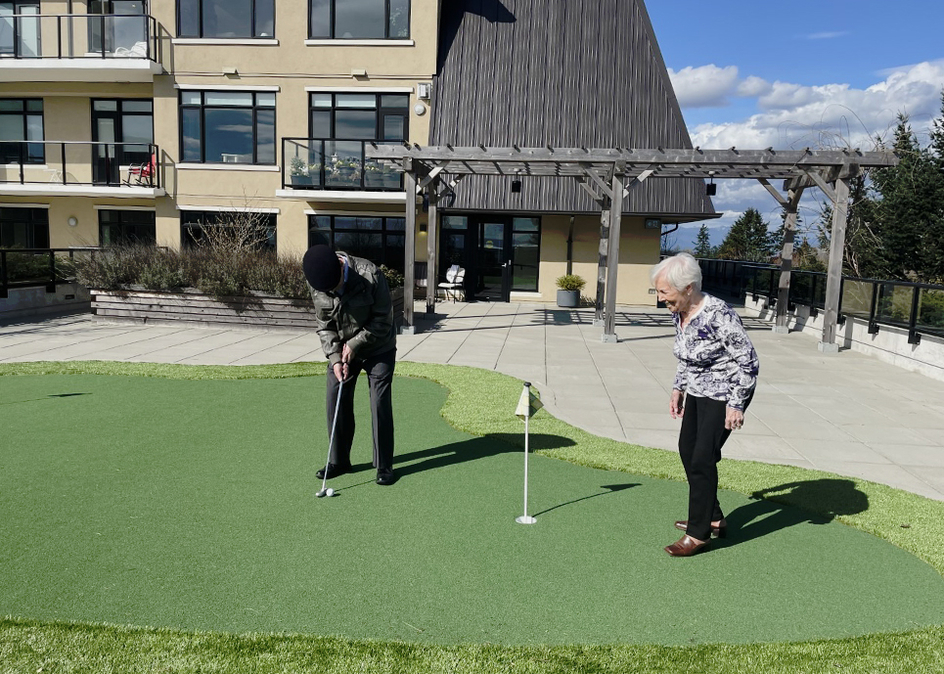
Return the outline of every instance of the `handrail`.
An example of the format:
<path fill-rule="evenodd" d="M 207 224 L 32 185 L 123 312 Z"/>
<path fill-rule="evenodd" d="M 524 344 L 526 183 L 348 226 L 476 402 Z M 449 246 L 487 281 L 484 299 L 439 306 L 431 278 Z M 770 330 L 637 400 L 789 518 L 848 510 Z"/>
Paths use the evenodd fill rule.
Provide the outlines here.
<path fill-rule="evenodd" d="M 156 163 L 160 153 L 159 146 L 151 143 L 74 141 L 22 141 L 0 141 L 0 163 L 5 158 L 9 165 L 18 168 L 16 177 L 7 177 L 4 167 L 0 164 L 0 183 L 31 184 L 51 183 L 65 185 L 134 186 L 161 187 L 161 174 Z M 123 179 L 121 172 L 122 166 L 146 164 L 151 164 L 152 170 L 146 172 L 146 176 L 129 172 Z M 8 154 L 6 149 L 16 147 L 15 160 Z M 47 148 L 58 148 L 58 157 L 49 157 L 54 153 Z M 42 158 L 35 151 L 37 146 L 43 146 Z M 69 171 L 77 171 L 79 177 Z M 30 159 L 31 151 L 36 158 Z"/>
<path fill-rule="evenodd" d="M 0 299 L 7 299 L 9 289 L 36 287 L 45 287 L 47 293 L 56 293 L 56 285 L 61 282 L 74 282 L 74 278 L 68 275 L 75 253 L 88 253 L 92 255 L 101 250 L 101 247 L 84 246 L 67 248 L 0 248 Z M 57 268 L 57 254 L 68 253 L 69 265 L 64 265 L 60 262 Z M 36 263 L 37 258 L 45 258 Z"/>
<path fill-rule="evenodd" d="M 922 334 L 944 337 L 944 285 L 907 281 L 888 280 L 842 276 L 838 312 L 841 324 L 848 315 L 868 320 L 869 334 L 877 334 L 881 325 L 908 329 L 908 344 L 920 344 Z M 721 287 L 730 286 L 724 277 L 718 278 L 716 263 L 722 262 L 734 269 L 737 277 L 736 288 L 738 294 L 750 292 L 754 301 L 762 297 L 767 299 L 769 306 L 775 306 L 778 297 L 780 266 L 727 260 L 699 259 L 705 284 L 712 285 L 720 281 Z M 790 304 L 809 306 L 814 318 L 817 311 L 825 308 L 825 285 L 826 273 L 802 270 L 791 270 Z"/>
<path fill-rule="evenodd" d="M 13 14 L 3 15 L 0 20 L 12 23 L 12 42 L 0 43 L 0 54 L 8 58 L 21 59 L 78 59 L 93 58 L 142 59 L 161 63 L 163 59 L 163 46 L 160 39 L 159 24 L 153 16 L 145 14 L 87 14 Z M 132 32 L 119 46 L 109 32 L 119 25 L 129 28 L 137 19 L 143 23 L 137 35 Z M 47 52 L 46 45 L 55 34 L 55 49 Z"/>

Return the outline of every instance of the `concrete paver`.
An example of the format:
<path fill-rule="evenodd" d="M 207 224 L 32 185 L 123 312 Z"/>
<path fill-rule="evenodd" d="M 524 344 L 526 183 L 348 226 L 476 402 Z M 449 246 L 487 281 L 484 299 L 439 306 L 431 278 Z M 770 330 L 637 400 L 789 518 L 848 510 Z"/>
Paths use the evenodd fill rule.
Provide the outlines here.
<path fill-rule="evenodd" d="M 774 334 L 766 321 L 748 318 L 744 320 L 762 361 L 758 387 L 743 430 L 733 434 L 724 451 L 726 457 L 798 466 L 872 480 L 944 501 L 944 383 L 848 350 L 831 356 L 818 352 L 815 338 L 801 333 Z M 416 304 L 417 334 L 398 337 L 399 360 L 472 366 L 495 370 L 535 384 L 551 414 L 593 433 L 640 445 L 675 451 L 679 422 L 668 417 L 668 400 L 676 364 L 672 352 L 674 329 L 668 312 L 640 307 L 620 307 L 616 315 L 618 344 L 602 344 L 602 328 L 593 326 L 593 309 L 568 310 L 537 303 L 440 303 L 434 317 L 425 317 L 425 304 Z M 88 314 L 0 324 L 0 362 L 55 360 L 108 360 L 193 364 L 248 365 L 324 361 L 317 336 L 310 331 L 209 328 L 98 323 Z"/>

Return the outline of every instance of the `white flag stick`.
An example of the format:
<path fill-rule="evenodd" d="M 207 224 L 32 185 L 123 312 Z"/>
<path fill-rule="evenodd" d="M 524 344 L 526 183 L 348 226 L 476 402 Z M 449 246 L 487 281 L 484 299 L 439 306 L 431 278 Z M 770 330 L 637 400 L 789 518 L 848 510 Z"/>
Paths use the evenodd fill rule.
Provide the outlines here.
<path fill-rule="evenodd" d="M 535 524 L 537 519 L 528 515 L 528 486 L 529 438 L 529 426 L 530 410 L 527 410 L 524 417 L 525 429 L 524 469 L 524 511 L 521 517 L 516 518 L 516 522 L 522 524 Z M 525 389 L 524 393 L 530 400 L 530 382 L 524 382 Z"/>

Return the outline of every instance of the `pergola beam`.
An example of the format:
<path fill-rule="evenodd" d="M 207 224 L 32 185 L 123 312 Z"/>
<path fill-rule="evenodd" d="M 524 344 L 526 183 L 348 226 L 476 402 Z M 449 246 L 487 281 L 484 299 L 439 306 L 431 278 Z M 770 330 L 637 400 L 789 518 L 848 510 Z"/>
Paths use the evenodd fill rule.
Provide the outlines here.
<path fill-rule="evenodd" d="M 664 149 L 653 149 L 523 148 L 515 146 L 507 148 L 435 146 L 429 147 L 370 144 L 365 149 L 366 158 L 391 166 L 408 174 L 405 183 L 407 194 L 413 194 L 419 181 L 427 187 L 445 181 L 444 176 L 503 175 L 575 178 L 601 209 L 601 236 L 597 291 L 597 320 L 603 310 L 604 341 L 614 341 L 613 323 L 618 265 L 620 224 L 623 200 L 631 187 L 649 178 L 730 179 L 757 179 L 786 211 L 785 229 L 792 234 L 796 224 L 796 209 L 804 188 L 819 187 L 834 203 L 825 324 L 822 345 L 834 345 L 841 281 L 842 255 L 849 188 L 847 183 L 863 169 L 893 166 L 899 161 L 893 151 L 863 152 L 859 150 L 799 151 L 743 150 Z M 407 198 L 405 329 L 412 331 L 415 202 Z M 789 295 L 790 265 L 781 269 L 786 278 L 779 295 L 778 326 Z M 771 185 L 770 181 L 783 179 L 786 198 Z M 785 243 L 782 258 L 792 259 L 792 240 Z M 428 272 L 428 281 L 435 278 L 433 269 Z M 605 307 L 601 307 L 601 298 L 605 293 Z"/>

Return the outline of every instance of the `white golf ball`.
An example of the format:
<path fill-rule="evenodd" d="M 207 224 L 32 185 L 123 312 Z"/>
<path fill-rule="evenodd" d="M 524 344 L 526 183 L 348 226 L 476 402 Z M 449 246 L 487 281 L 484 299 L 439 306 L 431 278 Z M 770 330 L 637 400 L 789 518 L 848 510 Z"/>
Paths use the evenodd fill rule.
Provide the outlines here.
<path fill-rule="evenodd" d="M 334 491 L 333 488 L 327 488 L 325 494 L 327 497 L 331 497 L 334 495 Z"/>

